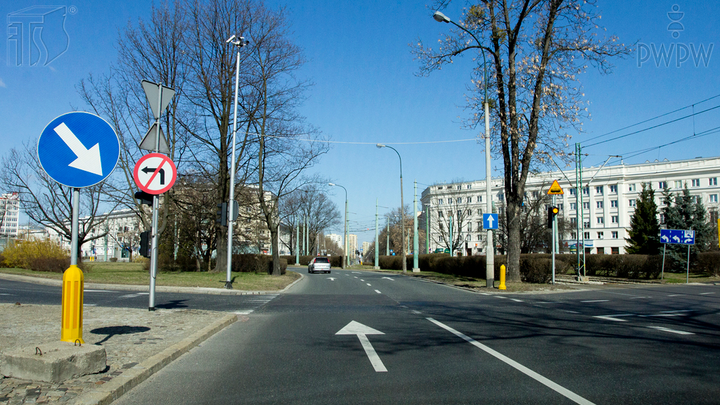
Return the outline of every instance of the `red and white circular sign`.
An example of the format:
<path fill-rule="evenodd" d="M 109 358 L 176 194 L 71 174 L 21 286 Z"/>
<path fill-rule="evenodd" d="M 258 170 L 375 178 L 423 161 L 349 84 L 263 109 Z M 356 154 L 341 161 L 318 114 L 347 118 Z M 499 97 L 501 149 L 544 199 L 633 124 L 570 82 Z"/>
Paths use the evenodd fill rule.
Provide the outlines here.
<path fill-rule="evenodd" d="M 141 190 L 153 195 L 158 195 L 166 192 L 174 185 L 177 175 L 176 167 L 173 162 L 168 156 L 158 153 L 150 153 L 139 159 L 134 168 L 134 179 L 136 184 Z"/>

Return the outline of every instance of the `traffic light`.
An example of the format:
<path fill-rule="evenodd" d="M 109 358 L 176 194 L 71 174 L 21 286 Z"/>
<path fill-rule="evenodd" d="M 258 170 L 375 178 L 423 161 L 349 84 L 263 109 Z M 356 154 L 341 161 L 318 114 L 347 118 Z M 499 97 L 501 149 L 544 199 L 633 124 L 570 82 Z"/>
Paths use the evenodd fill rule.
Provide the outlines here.
<path fill-rule="evenodd" d="M 140 252 L 139 250 L 140 255 L 146 257 L 150 258 L 150 233 L 152 233 L 148 230 L 149 231 L 145 231 L 140 234 Z"/>
<path fill-rule="evenodd" d="M 135 199 L 140 200 L 140 204 L 143 205 L 148 205 L 152 206 L 153 202 L 153 195 L 143 191 L 139 191 L 134 194 L 135 198 Z"/>
<path fill-rule="evenodd" d="M 221 225 L 223 226 L 227 226 L 227 204 L 228 203 L 224 202 L 222 203 L 217 205 L 218 210 L 216 214 L 216 223 Z"/>
<path fill-rule="evenodd" d="M 548 209 L 548 214 L 547 216 L 548 220 L 547 225 L 549 229 L 552 229 L 553 220 L 559 212 L 559 208 L 555 206 L 549 206 Z"/>

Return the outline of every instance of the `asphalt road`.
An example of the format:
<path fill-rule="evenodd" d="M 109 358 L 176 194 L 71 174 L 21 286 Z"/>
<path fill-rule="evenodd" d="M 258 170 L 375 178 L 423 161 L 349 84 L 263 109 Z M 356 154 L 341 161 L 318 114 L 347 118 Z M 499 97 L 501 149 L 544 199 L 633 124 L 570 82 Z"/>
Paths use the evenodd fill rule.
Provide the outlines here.
<path fill-rule="evenodd" d="M 116 404 L 161 403 L 184 404 L 286 404 L 290 403 L 329 404 L 345 403 L 412 404 L 512 403 L 517 404 L 717 404 L 720 397 L 720 289 L 716 286 L 658 286 L 635 288 L 607 288 L 600 290 L 550 294 L 481 294 L 468 292 L 407 277 L 375 273 L 334 270 L 330 275 L 308 275 L 287 293 L 275 297 L 179 359 L 118 400 Z"/>

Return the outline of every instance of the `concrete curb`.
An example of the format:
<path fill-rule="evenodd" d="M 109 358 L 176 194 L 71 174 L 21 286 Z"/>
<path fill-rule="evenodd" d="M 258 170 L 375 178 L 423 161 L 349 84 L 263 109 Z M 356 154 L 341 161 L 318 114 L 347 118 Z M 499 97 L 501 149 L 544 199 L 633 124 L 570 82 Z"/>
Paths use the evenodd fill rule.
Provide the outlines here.
<path fill-rule="evenodd" d="M 182 355 L 198 345 L 216 333 L 237 321 L 237 314 L 226 316 L 206 327 L 135 366 L 125 371 L 97 389 L 82 394 L 74 400 L 74 404 L 89 405 L 103 405 L 111 403 Z"/>
<path fill-rule="evenodd" d="M 297 272 L 301 277 L 296 280 L 282 290 L 266 291 L 230 290 L 219 288 L 195 287 L 182 287 L 156 286 L 155 292 L 184 293 L 218 295 L 259 295 L 283 293 L 305 277 L 301 273 Z M 20 275 L 0 273 L 0 279 L 25 282 L 37 284 L 62 287 L 62 280 L 50 279 Z M 89 283 L 84 283 L 85 289 L 115 290 L 149 292 L 149 286 L 143 285 L 108 284 Z"/>

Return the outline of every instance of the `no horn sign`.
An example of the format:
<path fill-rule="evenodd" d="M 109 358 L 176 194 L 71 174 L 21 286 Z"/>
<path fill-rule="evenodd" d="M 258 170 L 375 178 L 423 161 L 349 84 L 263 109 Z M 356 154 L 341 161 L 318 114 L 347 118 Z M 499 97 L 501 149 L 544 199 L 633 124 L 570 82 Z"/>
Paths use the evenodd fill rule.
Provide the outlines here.
<path fill-rule="evenodd" d="M 133 174 L 136 185 L 143 191 L 153 195 L 158 195 L 167 192 L 174 184 L 177 174 L 176 166 L 168 156 L 158 153 L 151 153 L 140 158 L 135 166 Z"/>

